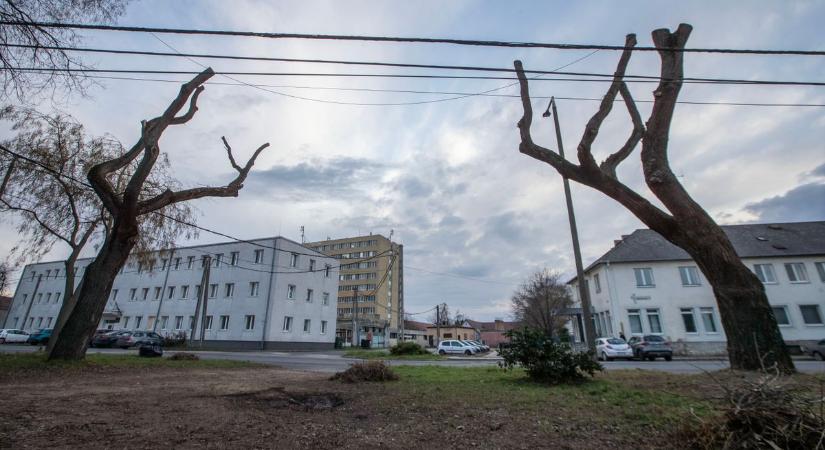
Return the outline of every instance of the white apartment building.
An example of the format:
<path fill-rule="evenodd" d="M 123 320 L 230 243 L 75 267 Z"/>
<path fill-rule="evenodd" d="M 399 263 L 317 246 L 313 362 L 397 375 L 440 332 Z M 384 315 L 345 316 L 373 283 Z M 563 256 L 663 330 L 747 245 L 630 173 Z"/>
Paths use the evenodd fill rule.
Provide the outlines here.
<path fill-rule="evenodd" d="M 275 237 L 242 242 L 232 242 L 177 248 L 174 252 L 154 253 L 145 264 L 131 258 L 116 278 L 99 328 L 135 330 L 154 330 L 163 336 L 190 332 L 200 292 L 205 288 L 208 295 L 205 321 L 204 347 L 216 349 L 270 349 L 293 350 L 332 349 L 335 337 L 338 261 L 283 237 Z M 30 330 L 53 327 L 64 297 L 64 262 L 56 261 L 28 265 L 24 268 L 4 327 Z M 206 257 L 211 258 L 208 286 L 201 286 Z M 78 260 L 78 282 L 93 259 Z M 201 323 L 199 319 L 195 336 L 200 337 Z"/>
<path fill-rule="evenodd" d="M 672 341 L 676 352 L 683 354 L 723 354 L 726 350 L 726 338 L 712 290 L 706 279 L 685 251 L 669 242 L 656 232 L 641 228 L 615 242 L 615 246 L 585 269 L 585 277 L 593 305 L 593 318 L 598 336 L 661 334 Z M 825 222 L 803 222 L 722 226 L 742 260 L 762 281 L 785 341 L 790 345 L 809 345 L 825 337 Z M 574 297 L 580 306 L 576 278 L 570 280 Z M 581 338 L 581 326 L 577 323 L 573 325 L 576 337 Z"/>

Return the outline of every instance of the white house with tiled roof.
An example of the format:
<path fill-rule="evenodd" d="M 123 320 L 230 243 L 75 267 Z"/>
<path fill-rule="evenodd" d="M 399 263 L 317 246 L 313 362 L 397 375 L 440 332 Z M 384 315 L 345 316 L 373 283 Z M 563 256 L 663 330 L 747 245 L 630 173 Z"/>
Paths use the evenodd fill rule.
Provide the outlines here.
<path fill-rule="evenodd" d="M 615 246 L 585 269 L 585 277 L 591 296 L 597 333 L 601 336 L 659 334 L 673 341 L 675 351 L 685 354 L 721 354 L 725 352 L 726 340 L 715 299 L 710 285 L 688 254 L 652 230 L 639 229 L 615 242 Z M 825 338 L 825 222 L 802 222 L 796 223 L 758 224 L 722 226 L 742 260 L 762 280 L 785 341 L 791 345 L 808 345 Z M 577 278 L 569 281 L 578 303 Z M 574 326 L 577 335 L 581 335 L 580 326 Z"/>

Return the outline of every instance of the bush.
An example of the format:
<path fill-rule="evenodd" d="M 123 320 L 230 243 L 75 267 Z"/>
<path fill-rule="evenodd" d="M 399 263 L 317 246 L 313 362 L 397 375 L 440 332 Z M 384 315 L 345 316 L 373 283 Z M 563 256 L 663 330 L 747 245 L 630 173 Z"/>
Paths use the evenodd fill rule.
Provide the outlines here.
<path fill-rule="evenodd" d="M 172 354 L 169 358 L 170 360 L 193 361 L 197 361 L 201 359 L 195 354 L 184 352 L 179 352 Z"/>
<path fill-rule="evenodd" d="M 389 381 L 393 381 L 398 379 L 398 375 L 393 372 L 390 366 L 386 365 L 383 361 L 370 361 L 366 362 L 353 363 L 350 368 L 345 371 L 336 373 L 331 379 L 350 383 L 376 381 L 378 382 Z"/>
<path fill-rule="evenodd" d="M 181 332 L 165 334 L 163 337 L 163 343 L 164 347 L 168 348 L 177 347 L 186 347 L 186 340 L 187 336 L 186 333 L 181 331 Z"/>
<path fill-rule="evenodd" d="M 417 355 L 428 354 L 429 352 L 418 344 L 414 342 L 408 341 L 400 342 L 396 345 L 390 348 L 390 353 L 393 355 Z"/>
<path fill-rule="evenodd" d="M 576 353 L 566 344 L 555 342 L 553 338 L 546 336 L 542 331 L 528 328 L 509 330 L 505 334 L 510 340 L 509 346 L 501 348 L 500 352 L 503 362 L 499 363 L 501 367 L 508 370 L 518 365 L 523 367 L 529 377 L 535 381 L 552 384 L 570 383 L 584 381 L 587 375 L 591 376 L 604 369 L 598 362 L 594 361 L 591 353 Z"/>

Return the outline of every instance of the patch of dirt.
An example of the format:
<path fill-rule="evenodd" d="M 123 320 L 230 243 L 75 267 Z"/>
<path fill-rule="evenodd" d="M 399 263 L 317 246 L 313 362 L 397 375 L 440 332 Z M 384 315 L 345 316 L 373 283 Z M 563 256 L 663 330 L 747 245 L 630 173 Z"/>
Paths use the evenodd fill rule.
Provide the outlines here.
<path fill-rule="evenodd" d="M 268 408 L 279 408 L 300 407 L 307 410 L 328 410 L 343 405 L 344 401 L 336 393 L 288 393 L 284 387 L 273 387 L 264 390 L 231 394 L 224 396 L 238 403 L 257 407 Z"/>

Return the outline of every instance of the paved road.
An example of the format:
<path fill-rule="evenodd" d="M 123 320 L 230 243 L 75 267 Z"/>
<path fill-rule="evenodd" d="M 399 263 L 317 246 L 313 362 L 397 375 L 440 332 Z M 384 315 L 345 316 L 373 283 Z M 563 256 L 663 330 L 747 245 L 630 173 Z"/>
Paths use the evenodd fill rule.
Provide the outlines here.
<path fill-rule="evenodd" d="M 292 369 L 332 373 L 346 369 L 354 360 L 343 357 L 341 351 L 311 352 L 219 352 L 204 351 L 196 353 L 205 359 L 221 359 L 249 361 Z M 719 370 L 728 367 L 727 361 L 717 360 L 688 360 L 675 358 L 671 363 L 660 360 L 654 362 L 642 361 L 615 361 L 603 363 L 608 370 L 638 369 L 653 370 L 683 374 Z M 495 358 L 472 357 L 474 358 L 460 358 L 437 361 L 390 361 L 394 365 L 434 365 L 456 367 L 494 366 L 499 360 Z M 825 373 L 825 361 L 795 360 L 797 370 L 807 373 Z M 0 352 L 33 352 L 39 347 L 7 344 L 0 346 Z M 120 354 L 135 353 L 135 350 L 108 349 L 89 349 L 89 353 L 103 353 Z"/>

